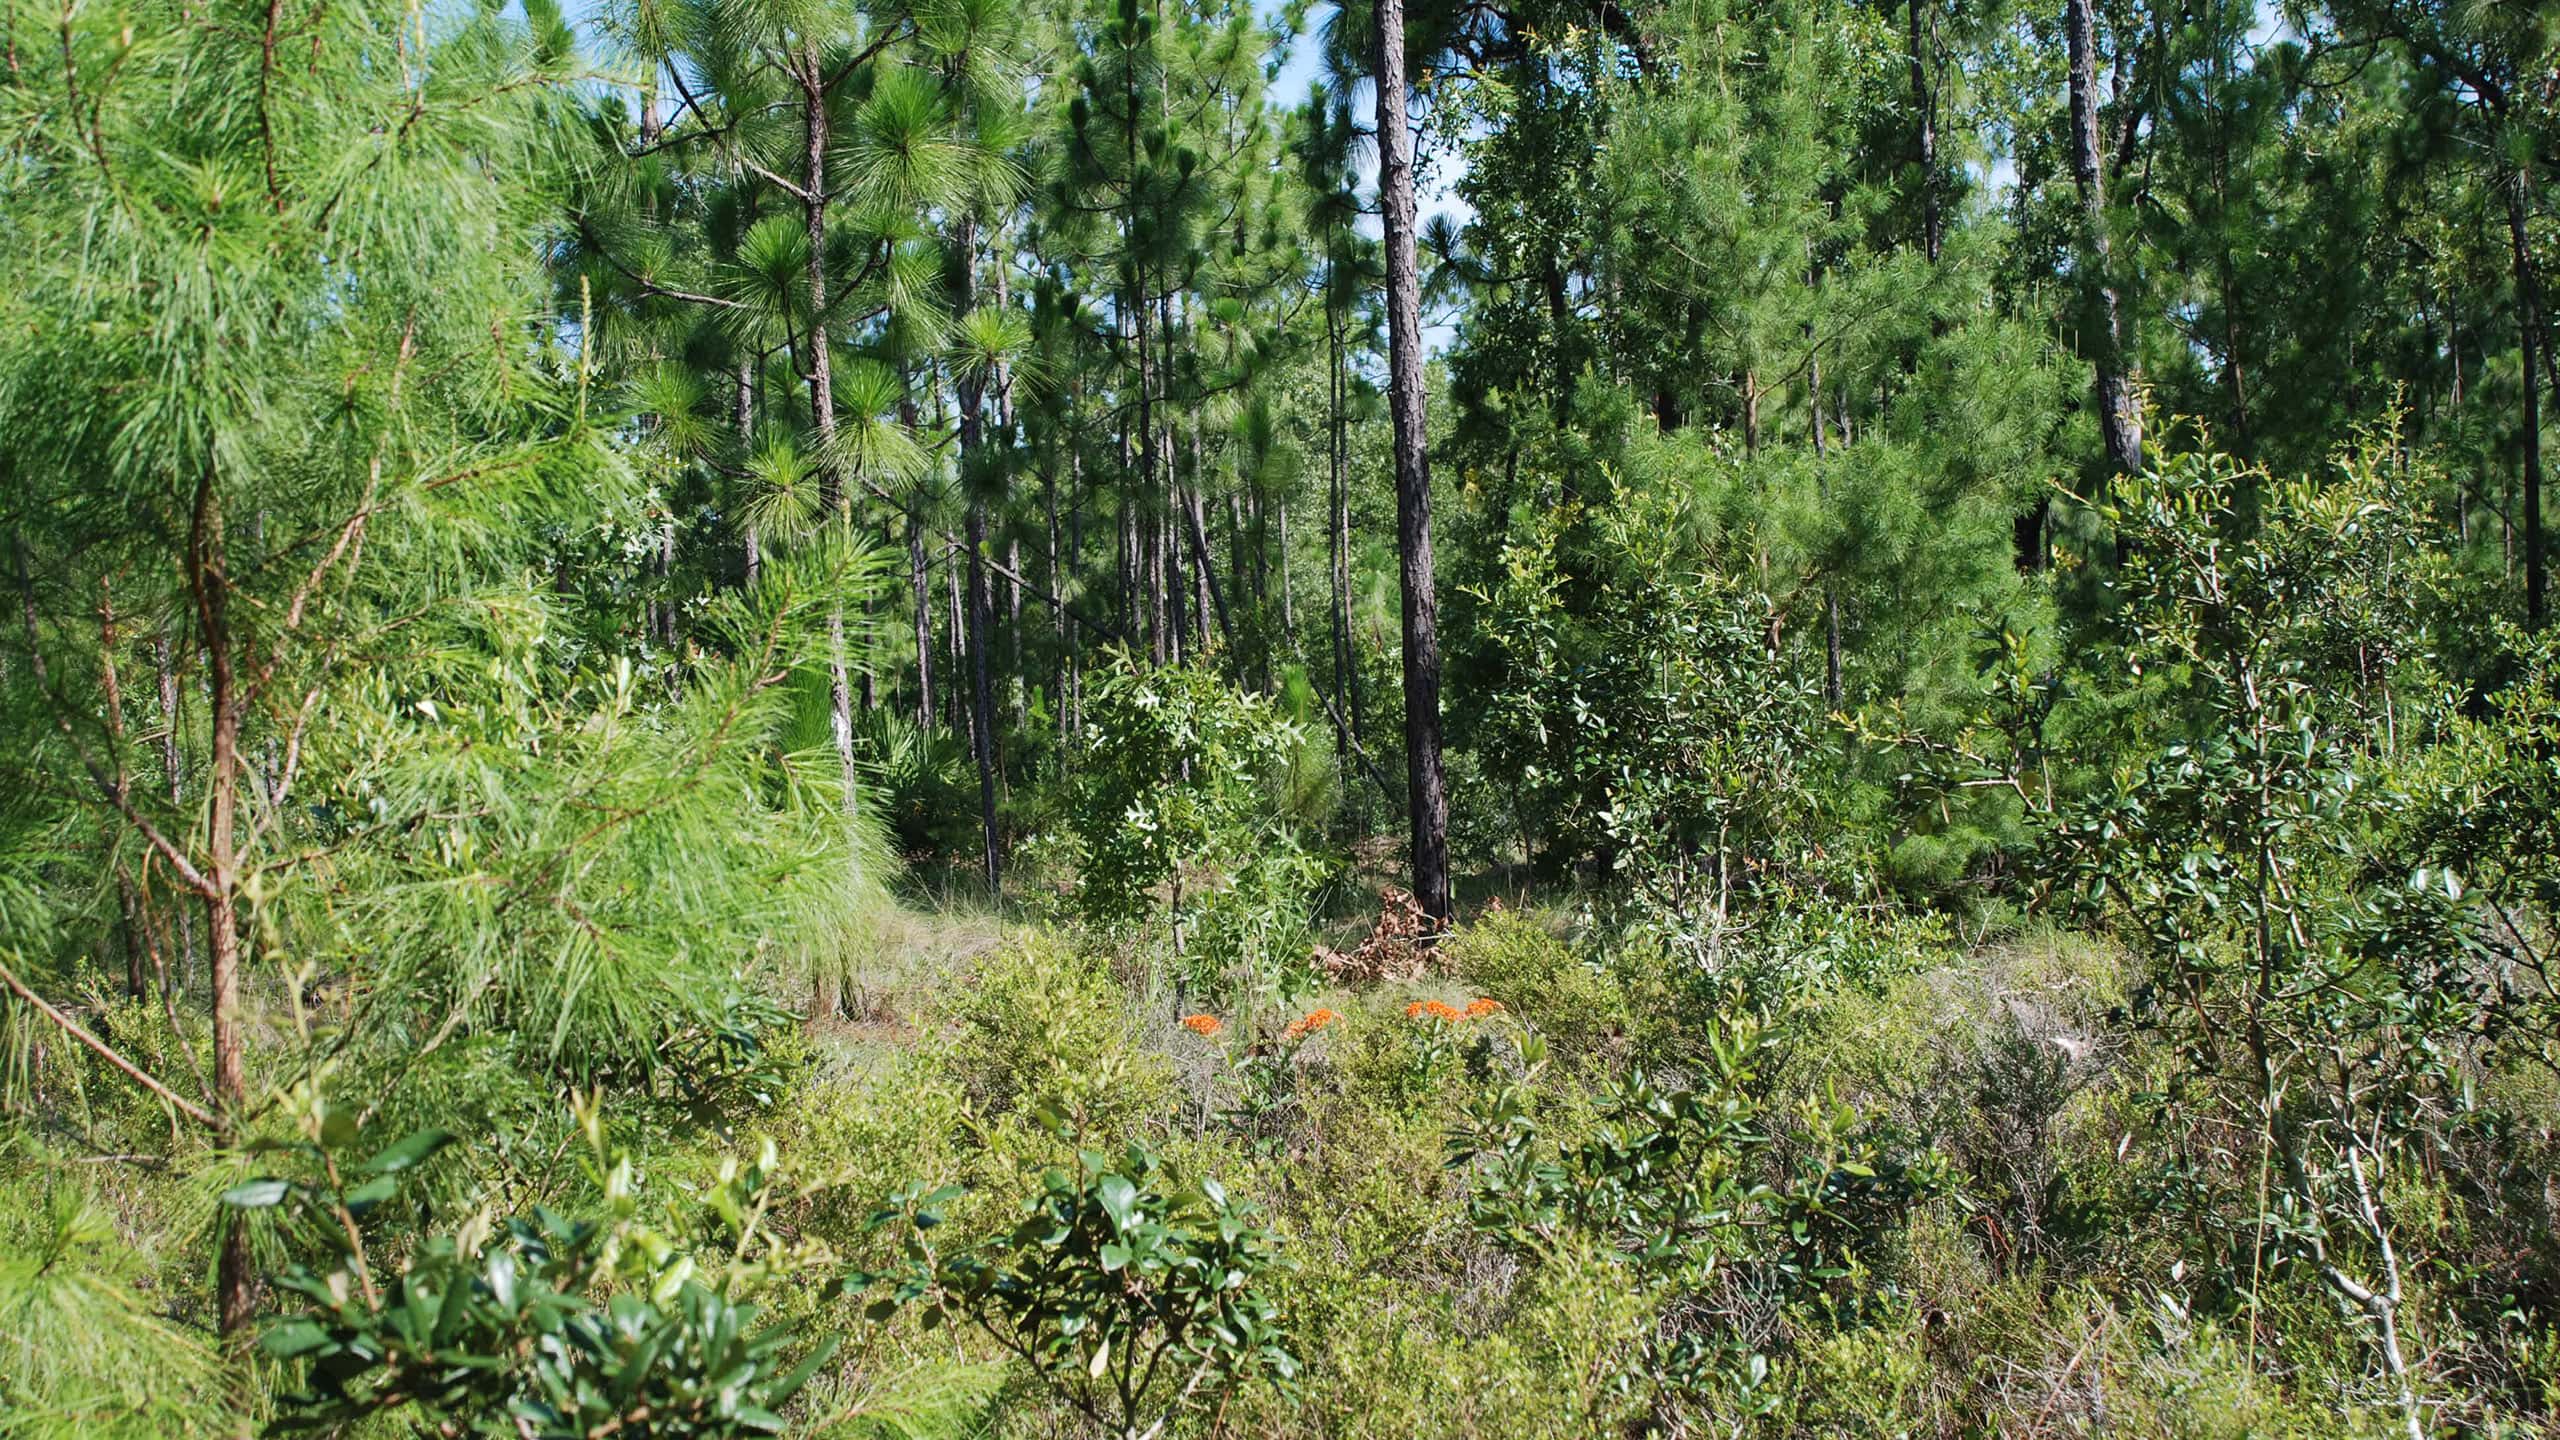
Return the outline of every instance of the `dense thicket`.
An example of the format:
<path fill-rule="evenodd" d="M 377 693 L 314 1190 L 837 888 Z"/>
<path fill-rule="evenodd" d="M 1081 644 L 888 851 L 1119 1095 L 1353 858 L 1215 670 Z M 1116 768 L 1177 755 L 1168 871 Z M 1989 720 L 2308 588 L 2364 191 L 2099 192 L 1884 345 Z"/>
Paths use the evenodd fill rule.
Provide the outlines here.
<path fill-rule="evenodd" d="M 2552 988 L 2560 759 L 2542 488 L 2560 345 L 2544 273 L 2560 253 L 2560 19 L 2528 2 L 1643 0 L 1266 6 L 1012 0 L 615 0 L 600 7 L 0 0 L 0 580 L 0 1435 L 358 1434 L 2519 1434 L 2560 1417 L 2560 998 Z"/>

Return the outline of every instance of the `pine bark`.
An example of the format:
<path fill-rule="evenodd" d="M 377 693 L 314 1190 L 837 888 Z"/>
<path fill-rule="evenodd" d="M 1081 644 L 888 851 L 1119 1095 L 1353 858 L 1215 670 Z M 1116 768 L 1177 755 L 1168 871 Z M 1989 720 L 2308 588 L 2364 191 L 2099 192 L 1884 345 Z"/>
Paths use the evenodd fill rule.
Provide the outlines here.
<path fill-rule="evenodd" d="M 1915 142 L 1925 257 L 1934 265 L 1941 257 L 1943 238 L 1943 221 L 1938 166 L 1935 105 L 1929 78 L 1931 39 L 1924 17 L 1924 0 L 1907 0 L 1907 44 L 1915 122 Z"/>
<path fill-rule="evenodd" d="M 1344 379 L 1341 375 L 1341 317 L 1326 314 L 1326 336 L 1331 354 L 1331 371 L 1326 376 L 1326 435 L 1324 441 L 1326 524 L 1324 541 L 1331 568 L 1328 581 L 1335 598 L 1330 630 L 1334 630 L 1334 697 L 1341 702 L 1341 723 L 1334 724 L 1334 754 L 1345 757 L 1359 742 L 1359 667 L 1352 653 L 1352 488 L 1344 471 L 1344 448 L 1341 444 Z"/>
<path fill-rule="evenodd" d="M 735 370 L 733 422 L 741 452 L 746 451 L 752 444 L 755 366 L 753 356 L 740 357 Z M 759 526 L 750 518 L 742 521 L 740 539 L 744 588 L 752 590 L 760 579 L 762 548 Z"/>
<path fill-rule="evenodd" d="M 807 284 L 810 312 L 808 332 L 808 377 L 814 426 L 819 447 L 818 466 L 822 508 L 830 524 L 842 522 L 848 506 L 842 478 L 835 466 L 837 423 L 833 398 L 825 256 L 828 197 L 826 159 L 829 137 L 823 58 L 815 41 L 803 41 L 797 62 L 802 93 L 805 149 L 803 159 L 804 222 L 808 249 Z M 853 701 L 846 630 L 841 602 L 831 602 L 826 621 L 830 691 L 831 737 L 840 762 L 843 812 L 852 817 L 858 804 L 858 774 L 853 743 Z"/>
<path fill-rule="evenodd" d="M 984 421 L 985 377 L 973 372 L 961 375 L 957 398 L 962 471 L 969 488 L 966 515 L 966 641 L 971 679 L 971 740 L 978 781 L 982 827 L 982 873 L 990 895 L 999 895 L 1001 879 L 996 799 L 991 661 L 992 599 L 986 567 L 988 528 L 983 478 L 986 471 Z M 975 220 L 964 217 L 959 225 L 960 275 L 959 311 L 965 315 L 975 302 Z"/>
<path fill-rule="evenodd" d="M 183 755 L 180 746 L 179 682 L 169 633 L 164 627 L 154 638 L 154 661 L 163 727 L 161 737 L 161 757 L 169 801 L 173 812 L 183 811 L 185 776 Z M 161 976 L 164 1004 L 190 983 L 199 959 L 194 908 L 179 907 L 180 942 L 179 961 L 173 972 Z"/>
<path fill-rule="evenodd" d="M 2539 287 L 2527 230 L 2526 175 L 2520 170 L 2508 186 L 2507 206 L 2514 278 L 2517 291 L 2523 377 L 2521 418 L 2523 435 L 2521 521 L 2527 627 L 2539 630 L 2546 619 L 2546 584 L 2542 498 L 2541 421 L 2538 386 L 2535 379 L 2541 330 Z"/>
<path fill-rule="evenodd" d="M 916 717 L 919 730 L 929 733 L 935 728 L 936 718 L 932 677 L 934 667 L 929 564 L 922 521 L 911 512 L 907 517 L 906 536 L 913 602 L 913 623 L 918 687 Z"/>
<path fill-rule="evenodd" d="M 2126 340 L 2117 290 L 2112 275 L 2112 249 L 2105 218 L 2104 178 L 2098 132 L 2095 68 L 2096 35 L 2092 0 L 2066 0 L 2072 166 L 2082 213 L 2085 280 L 2095 313 L 2094 370 L 2102 433 L 2109 464 L 2118 473 L 2137 473 L 2141 465 L 2141 418 L 2127 369 Z"/>
<path fill-rule="evenodd" d="M 216 1108 L 219 1140 L 229 1144 L 246 1107 L 244 1036 L 240 1020 L 241 927 L 237 893 L 242 879 L 236 820 L 244 763 L 240 745 L 245 703 L 228 617 L 228 581 L 220 498 L 210 462 L 199 480 L 186 552 L 186 577 L 207 669 L 210 716 L 210 758 L 207 779 L 205 860 L 200 891 L 208 933 Z M 237 1210 L 227 1209 L 218 1222 L 222 1230 L 217 1268 L 217 1325 L 225 1336 L 242 1332 L 252 1321 L 255 1277 L 246 1229 Z"/>
<path fill-rule="evenodd" d="M 1390 395 L 1397 493 L 1411 856 L 1415 898 L 1435 926 L 1445 929 L 1454 913 L 1447 853 L 1447 803 L 1441 752 L 1440 671 L 1432 543 L 1423 364 L 1421 349 L 1412 140 L 1406 113 L 1406 61 L 1403 0 L 1380 0 L 1377 98 L 1381 197 L 1386 256 L 1390 350 Z"/>

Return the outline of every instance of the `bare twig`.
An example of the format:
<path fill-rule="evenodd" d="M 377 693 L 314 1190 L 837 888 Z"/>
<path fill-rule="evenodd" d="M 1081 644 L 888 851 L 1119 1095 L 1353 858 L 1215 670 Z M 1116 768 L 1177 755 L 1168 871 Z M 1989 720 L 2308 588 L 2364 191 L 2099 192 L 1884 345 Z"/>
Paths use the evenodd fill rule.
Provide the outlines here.
<path fill-rule="evenodd" d="M 121 1055 L 69 1016 L 32 991 L 6 964 L 0 964 L 0 983 L 77 1040 L 168 1104 L 208 1128 L 219 1130 L 220 1124 L 211 1113 L 174 1092 L 166 1085 Z"/>

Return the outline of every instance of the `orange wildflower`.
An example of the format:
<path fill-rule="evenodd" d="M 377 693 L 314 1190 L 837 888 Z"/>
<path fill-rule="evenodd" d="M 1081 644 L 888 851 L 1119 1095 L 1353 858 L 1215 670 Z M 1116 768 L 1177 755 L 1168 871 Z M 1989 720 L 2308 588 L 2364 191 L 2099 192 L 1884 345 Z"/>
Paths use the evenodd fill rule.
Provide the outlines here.
<path fill-rule="evenodd" d="M 1499 1002 L 1487 997 L 1479 997 L 1471 1002 L 1465 1007 L 1464 1014 L 1467 1019 L 1482 1019 L 1502 1012 L 1505 1007 Z"/>
<path fill-rule="evenodd" d="M 1408 1006 L 1405 1013 L 1409 1019 L 1419 1019 L 1427 1016 L 1445 1023 L 1455 1023 L 1465 1018 L 1463 1012 L 1437 999 L 1416 1002 Z"/>
<path fill-rule="evenodd" d="M 1207 1038 L 1214 1037 L 1223 1031 L 1223 1023 L 1215 1016 L 1203 1013 L 1184 1017 L 1181 1021 L 1182 1026 L 1195 1034 Z"/>
<path fill-rule="evenodd" d="M 1328 1008 L 1318 1008 L 1288 1025 L 1284 1031 L 1284 1040 L 1291 1042 L 1301 1041 L 1307 1036 L 1328 1026 L 1340 1017 L 1338 1013 Z"/>

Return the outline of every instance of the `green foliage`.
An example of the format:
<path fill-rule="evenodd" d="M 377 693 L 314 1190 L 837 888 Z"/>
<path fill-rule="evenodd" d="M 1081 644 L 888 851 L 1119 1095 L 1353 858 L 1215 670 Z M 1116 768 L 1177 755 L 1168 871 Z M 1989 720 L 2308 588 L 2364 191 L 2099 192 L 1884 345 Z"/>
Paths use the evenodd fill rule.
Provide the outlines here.
<path fill-rule="evenodd" d="M 1818 821 L 1807 801 L 1820 773 L 1818 689 L 1789 653 L 1769 643 L 1774 620 L 1765 600 L 1690 558 L 1682 510 L 1670 497 L 1651 492 L 1629 498 L 1595 522 L 1617 562 L 1595 588 L 1580 587 L 1558 565 L 1561 520 L 1550 516 L 1504 550 L 1502 579 L 1482 596 L 1480 626 L 1499 661 L 1473 734 L 1493 767 L 1521 776 L 1522 806 L 1555 861 L 1600 854 L 1676 944 L 1695 953 L 1715 949 L 1723 919 L 1737 896 L 1782 883 L 1801 870 Z"/>
<path fill-rule="evenodd" d="M 572 1220 L 545 1207 L 494 1225 L 485 1211 L 454 1232 L 432 1234 L 391 1275 L 378 1274 L 363 1234 L 378 1207 L 396 1195 L 401 1178 L 454 1140 L 442 1131 L 418 1131 L 352 1167 L 338 1164 L 335 1144 L 352 1125 L 336 1119 L 281 1152 L 301 1161 L 302 1174 L 248 1181 L 224 1194 L 224 1203 L 246 1210 L 281 1207 L 294 1233 L 328 1257 L 322 1266 L 292 1265 L 276 1281 L 304 1307 L 272 1321 L 260 1338 L 268 1355 L 300 1366 L 309 1388 L 284 1400 L 287 1428 L 324 1427 L 387 1411 L 411 1416 L 442 1433 L 572 1438 L 641 1426 L 657 1436 L 739 1436 L 779 1432 L 784 1407 L 836 1348 L 825 1340 L 786 1370 L 787 1332 L 754 1328 L 758 1308 L 698 1273 L 695 1257 L 665 1236 L 630 1224 Z M 763 1256 L 757 1223 L 775 1167 L 771 1150 L 757 1166 L 728 1167 L 703 1202 L 731 1234 L 736 1260 Z"/>
<path fill-rule="evenodd" d="M 1612 975 L 1535 917 L 1511 910 L 1493 910 L 1468 923 L 1449 944 L 1449 962 L 1478 991 L 1502 1003 L 1571 1057 L 1600 1052 L 1614 1038 L 1623 1038 L 1634 1023 L 1625 990 Z"/>
<path fill-rule="evenodd" d="M 1147 669 L 1127 664 L 1094 681 L 1083 735 L 1080 792 L 1069 819 L 1075 847 L 1075 909 L 1093 923 L 1126 924 L 1161 916 L 1201 990 L 1240 997 L 1269 989 L 1308 953 L 1314 894 L 1329 869 L 1302 837 L 1304 819 L 1274 802 L 1289 791 L 1284 778 L 1304 762 L 1305 734 L 1259 697 L 1239 693 L 1207 671 L 1191 668 Z"/>
<path fill-rule="evenodd" d="M 868 1311 L 876 1321 L 915 1305 L 929 1328 L 947 1317 L 967 1320 L 996 1341 L 1086 1419 L 1123 1440 L 1153 1440 L 1183 1414 L 1259 1379 L 1286 1386 L 1300 1373 L 1280 1313 L 1264 1287 L 1267 1273 L 1282 1264 L 1273 1236 L 1213 1178 L 1187 1184 L 1145 1147 L 1133 1143 L 1116 1156 L 1080 1149 L 1075 1170 L 1049 1169 L 1010 1233 L 945 1255 L 931 1241 L 956 1190 L 913 1187 L 894 1198 L 877 1223 L 911 1227 L 907 1264 L 884 1274 L 858 1273 L 846 1280 L 848 1290 L 887 1289 Z"/>
<path fill-rule="evenodd" d="M 200 1337 L 157 1312 L 146 1289 L 148 1270 L 105 1199 L 88 1185 L 63 1174 L 20 1171 L 12 1184 L 12 1203 L 0 1209 L 0 1435 L 12 1440 L 67 1440 L 78 1435 L 137 1440 L 211 1433 L 223 1428 L 230 1405 L 219 1357 Z"/>
<path fill-rule="evenodd" d="M 983 1114 L 1056 1115 L 1072 1121 L 1082 1133 L 1112 1136 L 1128 1133 L 1166 1090 L 1159 1058 L 1139 1050 L 1130 1001 L 1111 976 L 1103 957 L 1054 935 L 1033 935 L 1006 944 L 983 960 L 957 1015 L 961 1025 L 950 1050 L 950 1068 Z"/>
<path fill-rule="evenodd" d="M 2395 751 L 2424 721 L 2422 656 L 2409 651 L 2419 526 L 2395 504 L 2386 458 L 2371 446 L 2346 454 L 2333 484 L 2280 483 L 2220 454 L 2183 453 L 2121 490 L 2111 505 L 2126 558 L 2115 582 L 2124 602 L 2114 684 L 2140 690 L 2159 745 L 2056 813 L 2052 867 L 2119 918 L 2145 969 L 2134 1015 L 2172 1038 L 2182 1062 L 2181 1102 L 2206 1107 L 2249 1135 L 2267 1173 L 2258 1197 L 2190 1193 L 2180 1204 L 2229 1235 L 2230 1284 L 2255 1292 L 2269 1264 L 2299 1263 L 2373 1324 L 2382 1367 L 2412 1428 L 2418 1412 L 2399 1335 L 2407 1289 L 2382 1194 L 2401 1148 L 2465 1119 L 2477 1100 L 2460 1073 L 2473 1036 L 2501 1027 L 2513 993 L 2489 983 L 2465 934 L 2486 928 L 2451 872 L 2374 875 Z"/>
<path fill-rule="evenodd" d="M 1861 1124 L 1852 1108 L 1828 1101 L 1807 1105 L 1797 1132 L 1774 1133 L 1764 1112 L 1761 1067 L 1782 1042 L 1748 1017 L 1726 1020 L 1702 1038 L 1700 1074 L 1690 1086 L 1662 1088 L 1641 1070 L 1610 1080 L 1597 1100 L 1595 1122 L 1585 1138 L 1555 1143 L 1544 1138 L 1532 1096 L 1544 1056 L 1533 1047 L 1524 1079 L 1490 1086 L 1451 1133 L 1450 1165 L 1474 1172 L 1470 1217 L 1477 1229 L 1510 1250 L 1537 1255 L 1567 1236 L 1600 1247 L 1647 1281 L 1692 1294 L 1719 1282 L 1852 1322 L 1891 1298 L 1873 1290 L 1867 1264 L 1880 1237 L 1909 1209 L 1944 1186 L 1943 1162 L 1930 1153 L 1913 1154 Z M 1767 1375 L 1769 1358 L 1732 1335 L 1687 1331 L 1661 1337 L 1643 1362 L 1647 1376 L 1671 1395 L 1739 1376 L 1752 1389 Z"/>
<path fill-rule="evenodd" d="M 2559 648 L 2541 617 L 2556 120 L 2549 7 L 2433 0 L 1868 6 L 1837 0 L 1413 7 L 1437 548 L 1457 893 L 1514 903 L 1387 967 L 1310 967 L 1404 858 L 1401 572 L 1423 558 L 1394 529 L 1365 115 L 1377 20 L 1366 6 L 615 0 L 599 7 L 0 2 L 0 957 L 0 1438 L 245 1433 L 1170 1435 L 2525 1435 L 2560 1414 Z M 986 910 L 903 917 L 888 898 L 895 859 L 984 862 Z M 2126 378 L 2157 414 L 2141 465 L 2101 454 L 2091 397 Z M 890 1312 L 841 1355 L 848 1270 Z"/>

